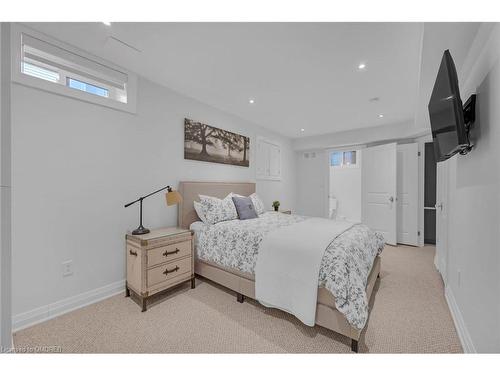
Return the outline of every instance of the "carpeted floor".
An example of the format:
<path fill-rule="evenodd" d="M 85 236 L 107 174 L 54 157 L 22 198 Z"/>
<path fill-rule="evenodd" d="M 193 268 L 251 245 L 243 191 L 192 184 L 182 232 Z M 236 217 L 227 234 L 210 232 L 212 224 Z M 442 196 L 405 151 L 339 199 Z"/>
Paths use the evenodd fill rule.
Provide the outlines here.
<path fill-rule="evenodd" d="M 60 346 L 63 352 L 92 353 L 280 353 L 350 353 L 350 340 L 320 327 L 311 328 L 304 325 L 287 313 L 263 307 L 253 300 L 246 299 L 244 304 L 237 303 L 234 293 L 205 280 L 198 279 L 196 290 L 189 289 L 189 283 L 153 302 L 148 311 L 143 313 L 134 301 L 119 295 L 18 332 L 14 336 L 15 347 Z M 371 315 L 360 341 L 359 352 L 386 353 L 434 353 L 463 352 L 444 295 L 442 281 L 433 264 L 434 247 L 415 248 L 403 246 L 393 247 L 387 246 L 383 252 L 381 277 L 377 282 L 371 302 Z"/>

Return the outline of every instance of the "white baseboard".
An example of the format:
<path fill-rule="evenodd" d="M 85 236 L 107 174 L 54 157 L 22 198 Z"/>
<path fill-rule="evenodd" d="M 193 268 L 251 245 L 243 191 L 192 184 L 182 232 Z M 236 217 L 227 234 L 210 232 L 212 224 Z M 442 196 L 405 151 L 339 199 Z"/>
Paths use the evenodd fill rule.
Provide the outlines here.
<path fill-rule="evenodd" d="M 121 293 L 125 293 L 125 279 L 105 286 L 71 297 L 22 313 L 13 316 L 12 330 L 15 332 L 28 327 L 51 319 L 77 309 L 97 302 Z"/>
<path fill-rule="evenodd" d="M 464 351 L 464 353 L 477 353 L 471 337 L 466 326 L 459 308 L 454 296 L 450 288 L 446 286 L 445 291 L 445 297 L 449 307 L 456 329 Z"/>

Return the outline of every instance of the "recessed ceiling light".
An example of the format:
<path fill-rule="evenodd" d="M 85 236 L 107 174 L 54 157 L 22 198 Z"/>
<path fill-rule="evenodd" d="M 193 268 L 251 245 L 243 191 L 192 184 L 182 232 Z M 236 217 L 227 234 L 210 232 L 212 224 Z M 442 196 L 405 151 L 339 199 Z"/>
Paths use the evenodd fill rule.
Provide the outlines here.
<path fill-rule="evenodd" d="M 383 114 L 379 114 L 378 116 L 379 118 L 383 118 L 385 116 Z"/>
<path fill-rule="evenodd" d="M 366 68 L 366 64 L 365 63 L 361 63 L 358 65 L 358 69 L 360 70 L 364 70 Z"/>
<path fill-rule="evenodd" d="M 250 100 L 249 98 L 249 104 L 254 104 L 255 103 L 255 99 L 251 98 Z"/>
<path fill-rule="evenodd" d="M 102 22 L 103 24 L 107 26 L 111 26 L 111 22 Z"/>
<path fill-rule="evenodd" d="M 300 131 L 303 132 L 306 130 L 303 128 L 301 128 Z"/>

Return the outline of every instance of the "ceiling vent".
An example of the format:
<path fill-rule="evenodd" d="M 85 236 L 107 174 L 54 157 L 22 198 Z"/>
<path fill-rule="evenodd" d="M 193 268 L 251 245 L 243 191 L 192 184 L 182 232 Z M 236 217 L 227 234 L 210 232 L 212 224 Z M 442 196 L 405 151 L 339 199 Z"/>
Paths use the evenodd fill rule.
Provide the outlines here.
<path fill-rule="evenodd" d="M 304 159 L 309 159 L 316 158 L 316 152 L 305 152 L 303 155 Z"/>

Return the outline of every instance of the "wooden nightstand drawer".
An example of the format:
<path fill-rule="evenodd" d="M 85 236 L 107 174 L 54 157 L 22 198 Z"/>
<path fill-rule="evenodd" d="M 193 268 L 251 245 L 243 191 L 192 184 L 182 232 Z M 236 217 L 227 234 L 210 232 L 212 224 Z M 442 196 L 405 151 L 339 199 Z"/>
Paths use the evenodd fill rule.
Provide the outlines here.
<path fill-rule="evenodd" d="M 150 267 L 166 262 L 178 259 L 186 256 L 191 255 L 191 242 L 190 240 L 152 249 L 148 251 L 148 262 L 147 266 Z"/>
<path fill-rule="evenodd" d="M 159 283 L 175 278 L 180 275 L 189 273 L 191 275 L 192 257 L 190 256 L 150 269 L 147 271 L 148 289 Z"/>

